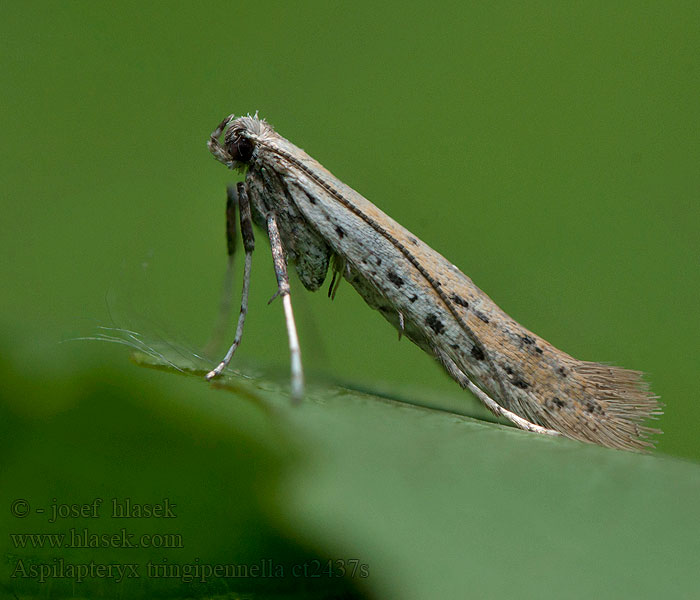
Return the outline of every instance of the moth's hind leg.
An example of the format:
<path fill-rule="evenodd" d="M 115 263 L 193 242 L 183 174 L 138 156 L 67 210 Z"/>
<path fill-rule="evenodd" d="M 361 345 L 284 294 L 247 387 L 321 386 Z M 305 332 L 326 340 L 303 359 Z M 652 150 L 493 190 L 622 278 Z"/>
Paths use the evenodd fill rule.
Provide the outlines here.
<path fill-rule="evenodd" d="M 451 358 L 437 348 L 433 348 L 434 354 L 445 368 L 452 378 L 456 380 L 462 387 L 467 389 L 473 393 L 488 409 L 496 415 L 506 418 L 518 427 L 526 431 L 548 435 L 557 436 L 562 434 L 552 429 L 546 428 L 531 422 L 506 409 L 501 406 L 487 394 L 472 382 L 468 377 L 456 364 Z"/>
<path fill-rule="evenodd" d="M 230 362 L 242 338 L 243 329 L 247 313 L 252 262 L 252 253 L 254 249 L 254 239 L 251 212 L 245 185 L 244 183 L 238 183 L 236 188 L 229 186 L 227 190 L 228 195 L 227 204 L 227 246 L 229 258 L 227 281 L 231 278 L 233 255 L 235 251 L 236 230 L 235 225 L 236 205 L 239 209 L 241 231 L 245 253 L 245 262 L 241 306 L 234 341 L 223 359 L 216 368 L 209 372 L 205 377 L 210 380 L 220 375 Z M 222 313 L 225 308 L 227 315 L 230 308 L 230 300 L 228 307 L 222 306 Z"/>

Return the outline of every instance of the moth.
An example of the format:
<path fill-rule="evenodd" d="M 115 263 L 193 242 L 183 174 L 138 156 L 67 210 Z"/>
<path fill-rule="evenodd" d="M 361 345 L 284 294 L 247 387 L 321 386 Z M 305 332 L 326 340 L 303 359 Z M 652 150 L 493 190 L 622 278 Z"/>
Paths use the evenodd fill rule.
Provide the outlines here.
<path fill-rule="evenodd" d="M 640 372 L 574 358 L 520 325 L 496 305 L 467 275 L 281 135 L 257 115 L 236 118 L 233 114 L 222 121 L 209 138 L 207 146 L 216 159 L 231 169 L 245 172 L 245 180 L 229 190 L 229 206 L 238 205 L 245 257 L 241 310 L 233 344 L 220 364 L 206 375 L 211 380 L 225 370 L 241 340 L 248 304 L 251 258 L 254 247 L 253 222 L 267 232 L 270 241 L 280 297 L 284 307 L 291 356 L 292 396 L 301 399 L 304 384 L 300 350 L 291 302 L 287 262 L 292 262 L 304 287 L 315 292 L 333 271 L 329 294 L 333 296 L 342 277 L 398 331 L 438 361 L 455 381 L 476 395 L 488 409 L 525 430 L 550 435 L 560 435 L 613 448 L 643 450 L 653 447 L 652 435 L 661 432 L 643 424 L 663 412 Z"/>

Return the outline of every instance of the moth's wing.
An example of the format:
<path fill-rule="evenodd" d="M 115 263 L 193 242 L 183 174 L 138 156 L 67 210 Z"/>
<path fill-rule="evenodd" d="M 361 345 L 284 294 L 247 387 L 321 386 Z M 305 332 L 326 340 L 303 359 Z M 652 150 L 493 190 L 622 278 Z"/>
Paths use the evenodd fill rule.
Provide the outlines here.
<path fill-rule="evenodd" d="M 293 229 L 290 233 L 290 238 L 294 240 L 294 255 L 293 259 L 298 276 L 304 286 L 311 291 L 315 291 L 323 284 L 328 272 L 331 255 L 331 250 L 321 238 L 308 228 L 298 228 L 297 232 Z"/>
<path fill-rule="evenodd" d="M 392 312 L 399 312 L 417 332 L 412 338 L 427 350 L 438 348 L 474 382 L 504 408 L 527 420 L 575 438 L 620 448 L 645 448 L 651 444 L 646 438 L 655 431 L 639 424 L 660 412 L 659 404 L 637 372 L 577 360 L 552 346 L 514 321 L 455 266 L 359 194 L 340 181 L 305 153 L 281 137 L 276 141 L 290 162 L 290 171 L 283 175 L 284 191 L 273 181 L 264 184 L 276 192 L 267 198 L 268 203 L 277 198 L 276 212 L 282 211 L 290 225 L 306 216 L 304 249 L 314 248 L 324 255 L 324 240 L 369 283 L 365 286 L 353 284 L 369 304 L 391 316 L 390 320 L 396 325 Z M 328 263 L 315 257 L 303 265 L 306 275 L 314 275 L 306 286 L 314 289 Z M 290 249 L 295 241 L 288 239 Z"/>

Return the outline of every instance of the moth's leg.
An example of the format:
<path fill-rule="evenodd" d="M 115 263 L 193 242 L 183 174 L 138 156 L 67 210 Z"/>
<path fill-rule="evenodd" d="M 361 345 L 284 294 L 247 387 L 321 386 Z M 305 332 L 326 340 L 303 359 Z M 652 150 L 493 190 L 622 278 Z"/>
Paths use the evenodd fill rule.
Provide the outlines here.
<path fill-rule="evenodd" d="M 532 423 L 510 411 L 502 407 L 498 404 L 484 392 L 474 384 L 471 380 L 467 379 L 467 384 L 465 387 L 481 400 L 484 405 L 496 415 L 504 417 L 523 430 L 546 435 L 557 436 L 561 436 L 560 432 Z"/>
<path fill-rule="evenodd" d="M 433 348 L 435 355 L 444 366 L 450 375 L 464 388 L 468 389 L 492 412 L 496 415 L 504 417 L 520 428 L 527 431 L 548 435 L 557 436 L 562 435 L 558 432 L 533 423 L 506 409 L 501 406 L 471 381 L 468 377 L 456 364 L 453 360 L 443 352 L 436 348 Z"/>
<path fill-rule="evenodd" d="M 292 309 L 286 259 L 274 213 L 270 212 L 267 218 L 267 226 L 272 252 L 275 271 L 278 283 L 278 290 L 276 295 L 281 295 L 283 304 L 288 335 L 291 361 L 291 377 L 292 399 L 296 402 L 302 401 L 304 382 L 300 348 Z"/>
<path fill-rule="evenodd" d="M 332 300 L 334 300 L 344 272 L 346 268 L 346 261 L 338 255 L 334 253 L 332 260 L 332 269 L 333 273 L 327 296 Z"/>
<path fill-rule="evenodd" d="M 233 114 L 224 119 L 211 134 L 207 144 L 210 151 L 218 161 L 231 167 L 233 160 L 231 156 L 219 142 L 219 138 L 227 126 L 235 117 Z"/>
<path fill-rule="evenodd" d="M 333 300 L 335 295 L 334 290 L 336 287 L 336 278 L 338 277 L 338 273 L 337 271 L 333 271 L 331 280 L 328 291 L 328 295 L 327 293 L 329 299 Z"/>
<path fill-rule="evenodd" d="M 242 193 L 238 192 L 237 188 L 232 185 L 227 186 L 226 224 L 226 229 L 227 251 L 229 263 L 233 263 L 233 257 L 235 253 L 237 244 L 236 227 L 236 223 L 237 211 L 240 204 L 240 196 L 245 195 L 244 183 L 239 184 L 243 188 Z"/>
<path fill-rule="evenodd" d="M 252 225 L 252 218 L 245 183 L 238 183 L 236 191 L 233 187 L 228 187 L 229 197 L 236 196 L 239 209 L 241 230 L 245 254 L 244 277 L 240 312 L 234 341 L 223 359 L 218 366 L 207 374 L 206 378 L 210 380 L 221 374 L 231 360 L 235 351 L 240 343 L 242 336 L 245 319 L 247 314 L 252 260 L 252 255 L 254 248 L 254 237 Z M 235 233 L 235 226 L 228 220 L 227 225 L 227 238 L 230 233 Z M 229 237 L 228 249 L 231 254 L 235 247 L 233 243 Z M 227 209 L 227 220 L 231 216 Z"/>
<path fill-rule="evenodd" d="M 236 189 L 232 186 L 227 186 L 226 218 L 226 228 L 227 250 L 228 257 L 226 273 L 223 286 L 218 319 L 211 337 L 204 350 L 204 355 L 207 356 L 218 353 L 226 331 L 226 327 L 230 317 L 234 271 L 233 266 L 233 260 L 237 245 L 236 226 L 238 203 L 238 195 Z"/>

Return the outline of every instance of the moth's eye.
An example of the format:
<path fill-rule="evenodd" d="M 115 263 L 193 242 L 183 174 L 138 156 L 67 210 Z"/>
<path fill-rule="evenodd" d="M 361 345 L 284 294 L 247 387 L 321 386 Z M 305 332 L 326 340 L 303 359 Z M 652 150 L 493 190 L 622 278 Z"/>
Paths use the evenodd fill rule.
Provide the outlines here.
<path fill-rule="evenodd" d="M 245 163 L 249 162 L 253 154 L 254 146 L 250 140 L 244 137 L 240 136 L 231 139 L 226 148 L 229 153 L 232 157 L 234 161 Z"/>

